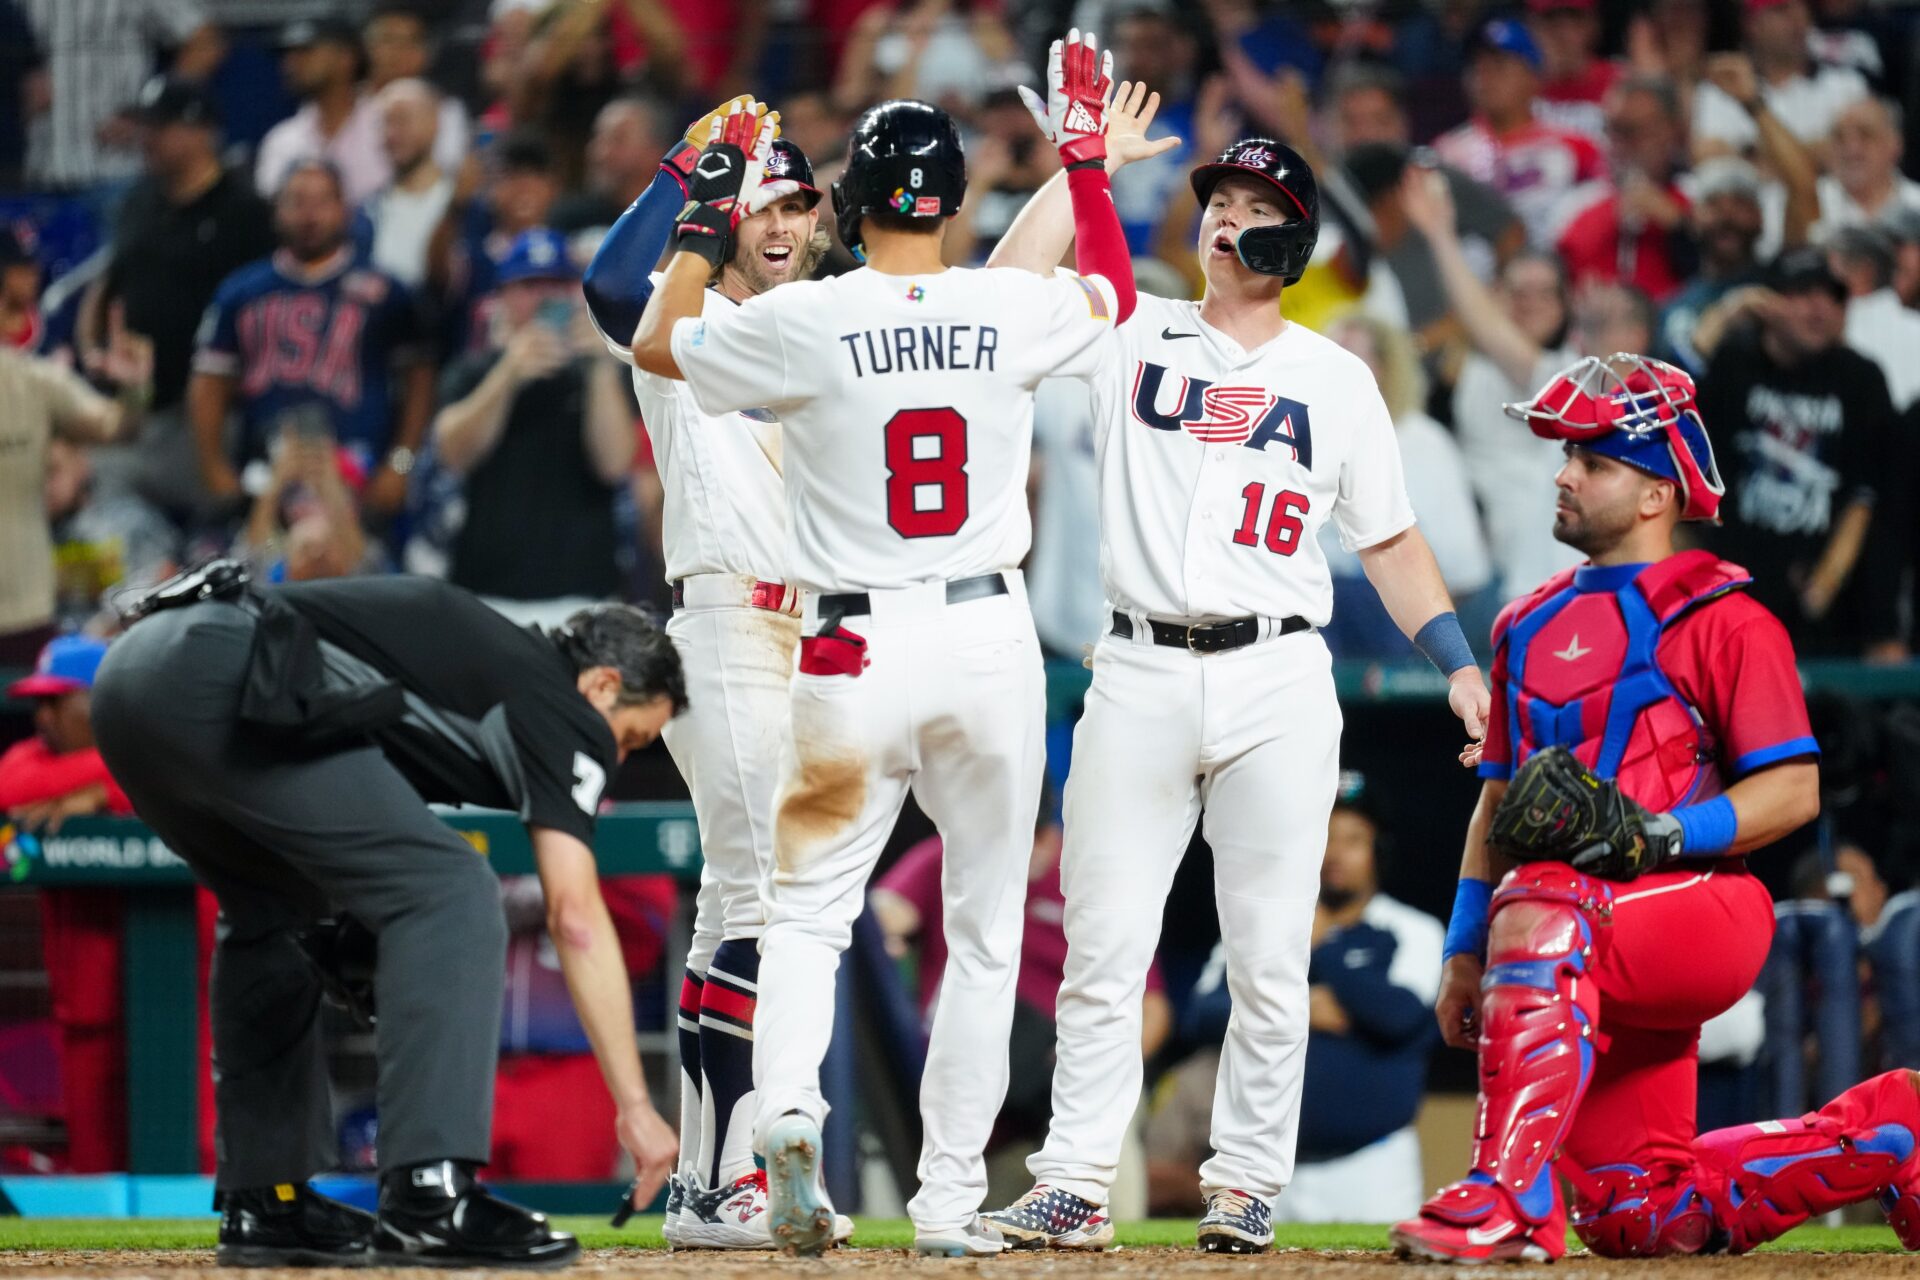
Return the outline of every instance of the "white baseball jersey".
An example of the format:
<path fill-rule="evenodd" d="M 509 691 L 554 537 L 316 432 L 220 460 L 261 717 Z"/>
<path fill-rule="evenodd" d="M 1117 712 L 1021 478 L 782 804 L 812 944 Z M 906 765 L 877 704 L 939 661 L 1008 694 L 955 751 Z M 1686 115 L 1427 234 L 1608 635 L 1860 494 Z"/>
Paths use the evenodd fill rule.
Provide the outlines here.
<path fill-rule="evenodd" d="M 1141 295 L 1137 313 L 1101 347 L 1101 365 L 1090 375 L 1101 473 L 1102 578 L 1113 604 L 1171 618 L 1300 616 L 1320 626 L 1332 615 L 1331 578 L 1317 536 L 1331 517 L 1346 548 L 1357 551 L 1391 537 L 1414 524 L 1392 422 L 1369 368 L 1349 351 L 1297 323 L 1253 352 L 1201 321 L 1199 304 Z"/>
<path fill-rule="evenodd" d="M 786 580 L 786 507 L 782 479 L 781 425 L 765 408 L 748 406 L 714 415 L 700 409 L 689 384 L 634 368 L 633 381 L 642 419 L 651 441 L 663 491 L 663 539 L 666 577 L 675 581 L 701 573 L 745 574 L 766 582 Z M 736 309 L 737 304 L 710 288 L 704 295 L 703 316 Z M 634 365 L 630 347 L 603 333 L 607 348 L 625 363 Z M 660 288 L 663 275 L 653 274 L 654 288 Z"/>
<path fill-rule="evenodd" d="M 715 416 L 755 407 L 770 409 L 783 424 L 791 534 L 789 582 L 817 591 L 887 589 L 978 575 L 1019 565 L 1031 541 L 1025 490 L 1030 457 L 1034 387 L 1049 374 L 1084 375 L 1096 367 L 1099 337 L 1111 331 L 1116 305 L 1111 286 L 1100 277 L 954 268 L 924 276 L 897 276 L 864 269 L 830 280 L 789 284 L 732 308 L 713 307 L 675 324 L 671 350 L 698 407 Z"/>

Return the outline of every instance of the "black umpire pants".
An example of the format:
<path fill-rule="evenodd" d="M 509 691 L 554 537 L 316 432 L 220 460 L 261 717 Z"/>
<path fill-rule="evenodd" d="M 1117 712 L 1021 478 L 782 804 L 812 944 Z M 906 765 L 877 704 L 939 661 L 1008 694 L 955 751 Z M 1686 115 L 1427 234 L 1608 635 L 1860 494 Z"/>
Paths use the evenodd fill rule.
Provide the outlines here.
<path fill-rule="evenodd" d="M 104 759 L 142 817 L 216 894 L 222 915 L 210 993 L 217 1108 L 218 1186 L 233 1189 L 297 1182 L 338 1165 L 320 1026 L 321 985 L 292 934 L 331 910 L 350 911 L 379 938 L 376 970 L 379 1158 L 382 1170 L 438 1159 L 487 1160 L 507 935 L 495 875 L 467 843 L 432 814 L 409 782 L 371 745 L 305 756 L 265 743 L 236 724 L 255 618 L 235 604 L 209 602 L 151 615 L 113 644 L 99 670 L 92 701 L 95 733 Z"/>

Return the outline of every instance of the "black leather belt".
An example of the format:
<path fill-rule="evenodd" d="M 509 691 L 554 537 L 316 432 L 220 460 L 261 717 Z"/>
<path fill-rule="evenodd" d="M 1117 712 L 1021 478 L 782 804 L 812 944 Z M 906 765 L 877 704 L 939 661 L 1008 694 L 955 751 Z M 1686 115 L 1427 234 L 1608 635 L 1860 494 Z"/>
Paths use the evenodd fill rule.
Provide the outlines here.
<path fill-rule="evenodd" d="M 1259 618 L 1249 616 L 1215 623 L 1188 625 L 1152 619 L 1147 620 L 1155 645 L 1183 648 L 1199 654 L 1208 654 L 1236 649 L 1257 642 L 1261 637 L 1261 623 Z M 1134 624 L 1128 616 L 1116 611 L 1112 616 L 1112 635 L 1124 639 L 1131 639 L 1135 636 Z M 1301 616 L 1290 616 L 1281 621 L 1278 635 L 1284 636 L 1311 629 L 1311 624 Z"/>
<path fill-rule="evenodd" d="M 1010 593 L 1004 574 L 996 572 L 988 574 L 946 582 L 946 602 L 951 605 Z M 868 592 L 832 593 L 820 596 L 816 608 L 820 616 L 848 617 L 870 615 L 871 605 Z"/>

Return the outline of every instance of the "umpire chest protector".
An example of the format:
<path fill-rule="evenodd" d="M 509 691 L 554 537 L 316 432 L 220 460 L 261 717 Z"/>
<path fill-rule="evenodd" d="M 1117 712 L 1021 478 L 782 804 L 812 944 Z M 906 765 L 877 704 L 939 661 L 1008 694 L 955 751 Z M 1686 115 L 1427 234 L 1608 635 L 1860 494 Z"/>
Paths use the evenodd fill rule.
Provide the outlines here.
<path fill-rule="evenodd" d="M 1626 794 L 1648 808 L 1660 812 L 1719 791 L 1710 775 L 1716 746 L 1698 711 L 1684 699 L 1657 661 L 1663 633 L 1692 610 L 1752 581 L 1745 569 L 1692 550 L 1638 569 L 1586 566 L 1561 573 L 1507 608 L 1495 625 L 1494 640 L 1506 663 L 1505 699 L 1515 768 L 1534 752 L 1556 744 L 1566 747 L 1599 776 L 1616 780 Z"/>

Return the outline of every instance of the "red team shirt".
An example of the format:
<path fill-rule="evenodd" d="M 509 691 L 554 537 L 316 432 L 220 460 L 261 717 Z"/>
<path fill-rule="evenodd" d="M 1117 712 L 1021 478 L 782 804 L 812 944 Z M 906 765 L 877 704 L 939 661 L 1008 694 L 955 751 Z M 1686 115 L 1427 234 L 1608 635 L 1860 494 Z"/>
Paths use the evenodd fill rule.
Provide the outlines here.
<path fill-rule="evenodd" d="M 1507 199 L 1526 224 L 1530 241 L 1537 246 L 1551 245 L 1568 196 L 1577 186 L 1606 177 L 1607 166 L 1601 150 L 1589 137 L 1535 120 L 1507 134 L 1497 134 L 1482 120 L 1476 118 L 1435 139 L 1434 148 L 1444 162 L 1492 187 Z"/>

